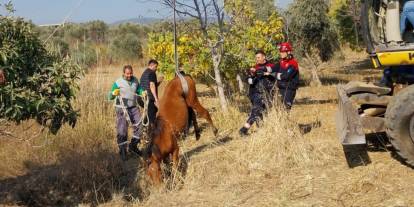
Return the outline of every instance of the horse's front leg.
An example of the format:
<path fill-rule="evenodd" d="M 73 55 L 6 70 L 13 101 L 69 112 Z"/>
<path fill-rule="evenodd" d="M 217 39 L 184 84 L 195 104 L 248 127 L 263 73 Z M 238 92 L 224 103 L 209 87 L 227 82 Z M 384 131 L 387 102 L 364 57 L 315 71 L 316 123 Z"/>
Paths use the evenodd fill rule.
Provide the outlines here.
<path fill-rule="evenodd" d="M 174 172 L 178 172 L 179 164 L 179 148 L 180 147 L 176 146 L 172 154 L 173 170 Z"/>

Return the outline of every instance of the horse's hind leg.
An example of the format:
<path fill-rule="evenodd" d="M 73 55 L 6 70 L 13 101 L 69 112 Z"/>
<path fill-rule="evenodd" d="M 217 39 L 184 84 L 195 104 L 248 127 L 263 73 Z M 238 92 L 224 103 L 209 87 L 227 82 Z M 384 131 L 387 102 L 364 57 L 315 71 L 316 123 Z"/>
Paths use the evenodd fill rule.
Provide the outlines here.
<path fill-rule="evenodd" d="M 188 109 L 189 114 L 189 118 L 191 121 L 194 127 L 194 130 L 197 142 L 200 138 L 200 130 L 198 126 L 197 119 L 196 115 L 194 111 L 190 106 Z"/>
<path fill-rule="evenodd" d="M 210 116 L 209 112 L 200 104 L 198 99 L 197 97 L 195 83 L 191 78 L 187 78 L 187 82 L 189 83 L 189 92 L 186 98 L 186 102 L 188 106 L 194 109 L 197 113 L 197 115 L 198 115 L 207 120 L 213 129 L 214 134 L 217 135 L 218 130 L 217 129 L 214 125 Z"/>
<path fill-rule="evenodd" d="M 189 103 L 190 107 L 191 107 L 198 113 L 196 114 L 205 119 L 206 119 L 213 129 L 214 134 L 217 135 L 218 130 L 217 129 L 213 123 L 213 122 L 209 113 L 199 102 L 197 98 L 196 97 L 192 103 Z"/>

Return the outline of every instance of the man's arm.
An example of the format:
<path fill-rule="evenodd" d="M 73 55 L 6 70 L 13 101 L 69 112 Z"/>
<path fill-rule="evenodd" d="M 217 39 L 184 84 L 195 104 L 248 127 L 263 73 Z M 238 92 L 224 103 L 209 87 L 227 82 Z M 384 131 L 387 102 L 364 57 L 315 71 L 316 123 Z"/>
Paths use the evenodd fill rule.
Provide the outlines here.
<path fill-rule="evenodd" d="M 144 90 L 140 83 L 139 82 L 136 92 L 136 94 L 139 96 L 141 96 L 145 90 L 145 88 Z"/>
<path fill-rule="evenodd" d="M 116 81 L 112 86 L 111 90 L 108 95 L 108 99 L 111 100 L 115 99 L 116 96 L 113 95 L 115 90 L 119 90 L 120 89 L 116 83 Z"/>
<path fill-rule="evenodd" d="M 289 66 L 286 72 L 282 73 L 278 73 L 278 80 L 289 81 L 294 78 L 297 74 L 298 72 L 293 66 Z"/>
<path fill-rule="evenodd" d="M 277 64 L 273 64 L 266 66 L 262 66 L 257 69 L 255 69 L 255 71 L 260 73 L 266 76 L 267 76 L 271 75 L 275 77 L 277 72 L 279 71 L 280 66 Z"/>
<path fill-rule="evenodd" d="M 157 83 L 157 87 L 163 82 L 164 78 L 164 76 L 160 76 L 158 82 Z"/>
<path fill-rule="evenodd" d="M 156 88 L 156 83 L 154 82 L 150 82 L 150 89 L 152 94 L 153 94 L 155 101 L 156 105 L 158 105 L 158 96 Z"/>

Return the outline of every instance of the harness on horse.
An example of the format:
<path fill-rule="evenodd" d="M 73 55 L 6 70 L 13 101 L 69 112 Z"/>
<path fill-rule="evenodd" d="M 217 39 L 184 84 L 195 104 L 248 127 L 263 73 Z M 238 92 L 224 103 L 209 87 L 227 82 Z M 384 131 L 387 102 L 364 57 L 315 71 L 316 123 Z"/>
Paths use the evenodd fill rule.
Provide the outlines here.
<path fill-rule="evenodd" d="M 183 91 L 184 97 L 187 97 L 189 91 L 189 87 L 187 82 L 183 75 L 179 72 L 176 72 L 177 76 L 180 80 Z"/>

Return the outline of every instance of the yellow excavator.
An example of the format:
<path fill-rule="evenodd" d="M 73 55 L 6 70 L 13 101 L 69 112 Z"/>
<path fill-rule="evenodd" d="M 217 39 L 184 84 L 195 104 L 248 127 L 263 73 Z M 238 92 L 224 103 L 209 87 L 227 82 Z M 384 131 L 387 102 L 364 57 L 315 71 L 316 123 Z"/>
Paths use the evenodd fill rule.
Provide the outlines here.
<path fill-rule="evenodd" d="M 384 131 L 397 154 L 407 164 L 414 167 L 414 83 L 406 78 L 404 73 L 398 75 L 392 85 L 387 87 L 369 83 L 352 81 L 345 85 L 337 85 L 339 107 L 336 116 L 337 133 L 344 148 L 345 156 L 350 167 L 368 164 L 370 160 L 367 152 L 366 134 L 379 134 Z M 362 31 L 367 50 L 374 67 L 391 70 L 401 67 L 414 68 L 414 32 L 413 25 L 409 24 L 406 31 L 401 35 L 400 24 L 404 1 L 398 0 L 364 0 L 361 6 L 361 19 Z"/>

